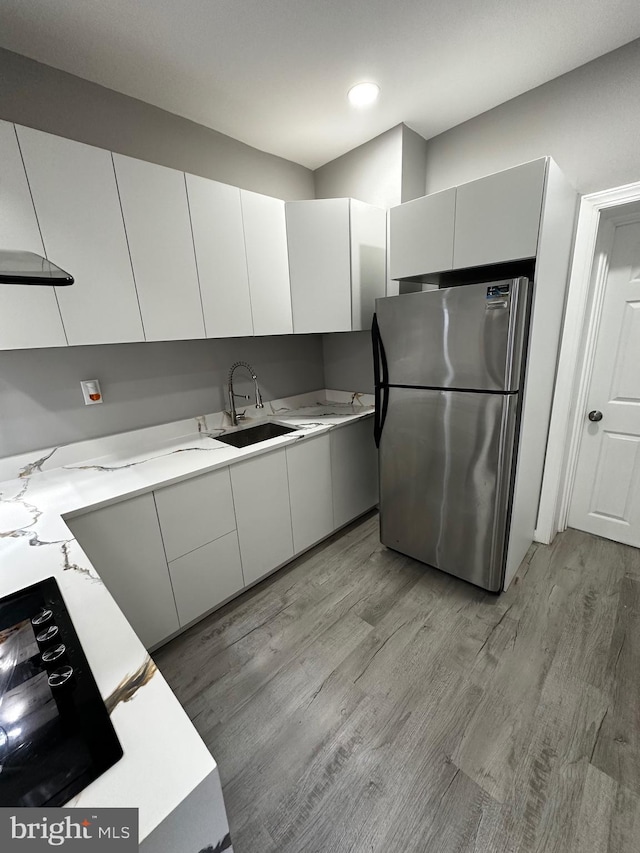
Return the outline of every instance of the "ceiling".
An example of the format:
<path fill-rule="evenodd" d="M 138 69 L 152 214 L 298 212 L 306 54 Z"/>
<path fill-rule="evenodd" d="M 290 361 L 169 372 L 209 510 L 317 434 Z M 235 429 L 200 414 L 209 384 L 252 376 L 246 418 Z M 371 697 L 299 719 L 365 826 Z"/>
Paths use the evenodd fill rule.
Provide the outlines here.
<path fill-rule="evenodd" d="M 640 2 L 634 0 L 406 0 L 218 0 L 2 0 L 0 7 L 0 46 L 134 97 L 313 169 L 403 121 L 426 139 L 618 47 L 640 36 Z M 381 97 L 375 107 L 359 111 L 347 104 L 346 93 L 352 83 L 374 79 L 381 87 Z"/>

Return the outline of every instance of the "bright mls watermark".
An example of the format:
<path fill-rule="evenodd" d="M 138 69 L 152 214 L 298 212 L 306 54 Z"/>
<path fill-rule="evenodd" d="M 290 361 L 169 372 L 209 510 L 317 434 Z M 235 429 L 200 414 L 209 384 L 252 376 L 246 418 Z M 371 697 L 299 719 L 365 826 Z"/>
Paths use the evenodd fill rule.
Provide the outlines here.
<path fill-rule="evenodd" d="M 138 810 L 133 808 L 102 808 L 98 809 L 66 808 L 0 808 L 0 851 L 35 851 L 49 851 L 56 849 L 83 851 L 112 851 L 116 853 L 135 853 L 138 849 Z"/>

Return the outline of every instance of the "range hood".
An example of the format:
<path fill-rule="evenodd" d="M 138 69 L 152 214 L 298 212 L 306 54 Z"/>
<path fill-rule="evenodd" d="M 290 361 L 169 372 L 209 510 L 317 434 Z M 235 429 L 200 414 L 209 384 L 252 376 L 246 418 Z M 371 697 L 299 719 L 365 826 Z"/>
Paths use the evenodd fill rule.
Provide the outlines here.
<path fill-rule="evenodd" d="M 74 278 L 68 273 L 41 256 L 31 252 L 0 250 L 0 284 L 64 286 L 74 284 Z"/>

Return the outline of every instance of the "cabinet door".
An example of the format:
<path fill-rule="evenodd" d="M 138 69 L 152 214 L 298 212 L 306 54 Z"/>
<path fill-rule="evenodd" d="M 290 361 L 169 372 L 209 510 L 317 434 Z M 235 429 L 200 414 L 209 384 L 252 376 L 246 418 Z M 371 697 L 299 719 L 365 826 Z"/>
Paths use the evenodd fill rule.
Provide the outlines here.
<path fill-rule="evenodd" d="M 0 349 L 65 346 L 66 341 L 54 288 L 46 286 L 27 286 L 0 285 Z M 28 251 L 44 256 L 44 250 L 13 124 L 0 120 L 0 246 L 5 249 Z"/>
<path fill-rule="evenodd" d="M 352 292 L 352 310 L 351 327 L 353 331 L 367 330 L 371 328 L 376 299 L 385 296 L 386 276 L 387 211 L 351 198 L 350 202 L 351 214 L 351 270 Z"/>
<path fill-rule="evenodd" d="M 456 205 L 456 189 L 452 188 L 416 199 L 390 209 L 389 258 L 391 279 L 417 277 L 426 273 L 450 270 L 453 266 L 454 242 L 454 221 Z"/>
<path fill-rule="evenodd" d="M 154 494 L 165 548 L 167 560 L 171 561 L 210 542 L 231 531 L 236 528 L 230 479 L 228 467 L 157 490 Z"/>
<path fill-rule="evenodd" d="M 142 341 L 144 336 L 110 152 L 26 127 L 18 127 L 17 131 L 47 256 L 75 277 L 74 285 L 55 289 L 69 345 Z"/>
<path fill-rule="evenodd" d="M 331 482 L 330 436 L 326 434 L 318 437 L 301 440 L 286 449 L 294 549 L 294 553 L 299 553 L 329 535 L 333 530 L 333 502 Z"/>
<path fill-rule="evenodd" d="M 350 251 L 350 218 L 349 199 L 323 199 L 318 200 L 287 202 L 286 207 L 286 217 L 290 272 L 293 327 L 294 333 L 314 333 L 351 330 L 351 274 Z"/>
<path fill-rule="evenodd" d="M 289 334 L 293 331 L 284 201 L 241 189 L 241 197 L 254 331 L 255 335 Z"/>
<path fill-rule="evenodd" d="M 66 521 L 81 546 L 85 551 L 108 589 L 145 646 L 149 648 L 159 643 L 180 628 L 154 501 L 152 494 L 146 494 Z"/>
<path fill-rule="evenodd" d="M 377 504 L 378 494 L 377 452 L 373 438 L 373 426 L 372 419 L 366 418 L 351 424 L 343 426 L 331 431 L 331 461 L 334 516 L 334 528 L 339 528 Z"/>
<path fill-rule="evenodd" d="M 243 588 L 244 584 L 237 535 L 235 530 L 218 539 L 195 550 L 169 563 L 169 568 L 180 624 L 183 627 L 218 605 Z"/>
<path fill-rule="evenodd" d="M 454 268 L 463 268 L 512 260 L 536 257 L 546 166 L 546 159 L 542 158 L 457 187 L 455 229 Z"/>
<path fill-rule="evenodd" d="M 164 340 L 204 338 L 205 332 L 188 206 L 184 173 L 171 169 L 114 153 L 114 163 L 135 279 L 139 297 L 146 340 Z"/>
<path fill-rule="evenodd" d="M 252 583 L 293 556 L 293 545 L 285 450 L 281 449 L 235 464 L 230 469 L 244 579 L 247 584 Z"/>
<path fill-rule="evenodd" d="M 239 189 L 208 179 L 187 174 L 186 178 L 190 212 L 207 337 L 216 338 L 239 336 L 252 336 L 253 329 L 246 256 Z"/>

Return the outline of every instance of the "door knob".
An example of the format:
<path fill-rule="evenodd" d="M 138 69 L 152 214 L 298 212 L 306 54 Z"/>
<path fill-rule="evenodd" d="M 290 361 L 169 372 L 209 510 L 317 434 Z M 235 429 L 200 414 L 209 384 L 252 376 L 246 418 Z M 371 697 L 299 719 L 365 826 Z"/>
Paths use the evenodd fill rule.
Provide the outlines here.
<path fill-rule="evenodd" d="M 601 411 L 593 410 L 588 413 L 588 419 L 593 422 L 599 422 L 603 416 Z"/>

